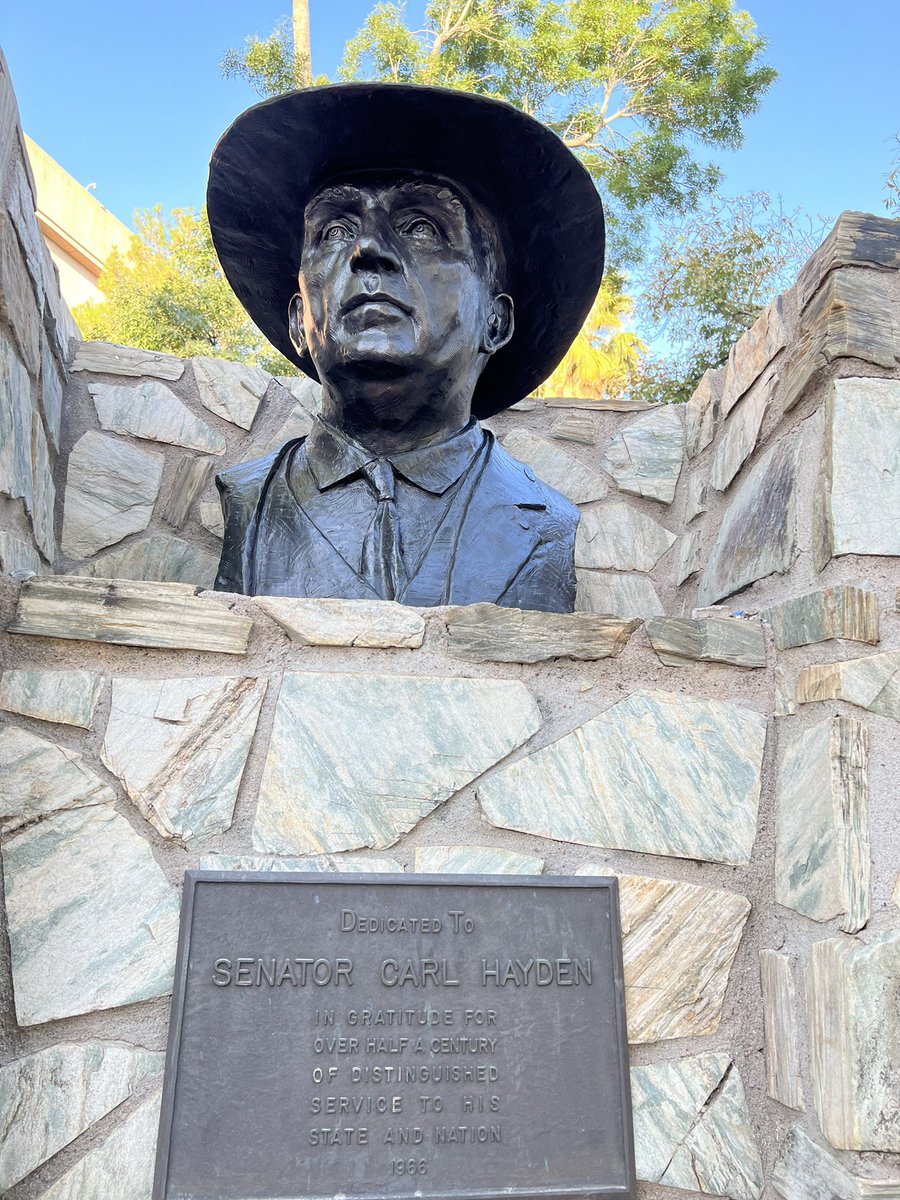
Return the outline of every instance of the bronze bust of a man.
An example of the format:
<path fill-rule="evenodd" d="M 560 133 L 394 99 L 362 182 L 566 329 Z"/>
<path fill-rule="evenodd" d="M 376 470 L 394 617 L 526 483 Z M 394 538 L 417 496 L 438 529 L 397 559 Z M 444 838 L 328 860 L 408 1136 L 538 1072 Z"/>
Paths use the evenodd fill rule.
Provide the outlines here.
<path fill-rule="evenodd" d="M 218 478 L 226 532 L 216 588 L 248 594 L 396 599 L 415 607 L 488 601 L 511 607 L 566 612 L 574 607 L 573 545 L 578 516 L 575 507 L 505 452 L 478 422 L 523 397 L 555 367 L 583 321 L 601 279 L 603 258 L 603 210 L 591 179 L 554 133 L 510 106 L 470 94 L 400 85 L 359 84 L 292 93 L 249 109 L 224 135 L 211 160 L 208 210 L 215 243 L 226 275 L 251 317 L 274 344 L 323 385 L 322 411 L 309 437 L 290 442 L 274 454 L 222 472 Z"/>

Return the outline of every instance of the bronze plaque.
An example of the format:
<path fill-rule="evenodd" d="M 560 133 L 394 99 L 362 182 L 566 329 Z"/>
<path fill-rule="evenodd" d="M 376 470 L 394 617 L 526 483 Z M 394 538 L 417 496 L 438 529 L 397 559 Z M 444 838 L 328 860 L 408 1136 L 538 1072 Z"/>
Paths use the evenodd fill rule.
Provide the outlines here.
<path fill-rule="evenodd" d="M 615 879 L 187 872 L 155 1181 L 154 1200 L 358 1200 L 634 1195 L 634 1169 L 617 889 Z"/>

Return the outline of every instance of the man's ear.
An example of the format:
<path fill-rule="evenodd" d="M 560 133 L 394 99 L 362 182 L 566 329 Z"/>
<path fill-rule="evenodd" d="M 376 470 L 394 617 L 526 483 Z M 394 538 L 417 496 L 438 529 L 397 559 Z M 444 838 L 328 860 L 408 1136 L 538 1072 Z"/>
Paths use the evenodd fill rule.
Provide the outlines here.
<path fill-rule="evenodd" d="M 508 343 L 514 332 L 514 306 L 512 298 L 504 292 L 492 298 L 485 332 L 482 342 L 481 349 L 484 353 L 493 354 Z"/>
<path fill-rule="evenodd" d="M 299 293 L 295 293 L 290 300 L 288 309 L 289 335 L 292 343 L 299 354 L 304 356 L 307 352 L 307 348 L 303 322 L 303 305 L 302 298 Z"/>

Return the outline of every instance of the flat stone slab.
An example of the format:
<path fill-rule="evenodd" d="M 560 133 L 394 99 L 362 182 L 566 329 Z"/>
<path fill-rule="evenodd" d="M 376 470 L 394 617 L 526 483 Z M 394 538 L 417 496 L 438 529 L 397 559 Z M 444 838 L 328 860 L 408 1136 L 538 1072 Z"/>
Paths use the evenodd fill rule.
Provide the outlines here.
<path fill-rule="evenodd" d="M 198 597 L 198 588 L 185 584 L 166 584 L 131 581 L 81 579 L 73 577 L 28 580 L 23 584 L 14 618 L 7 632 L 41 636 L 163 648 L 193 649 L 245 655 L 252 620 L 233 613 L 219 601 Z"/>
<path fill-rule="evenodd" d="M 319 855 L 300 857 L 285 857 L 266 855 L 243 855 L 209 854 L 201 857 L 199 867 L 204 870 L 267 871 L 302 873 L 314 872 L 323 873 L 403 873 L 403 868 L 395 859 L 385 857 L 344 855 Z"/>
<path fill-rule="evenodd" d="M 660 691 L 637 691 L 559 740 L 493 773 L 479 785 L 478 794 L 485 815 L 493 825 L 579 844 L 735 864 L 749 863 L 755 836 L 766 719 L 762 714 L 728 702 L 697 699 Z"/>
<path fill-rule="evenodd" d="M 55 521 L 56 493 L 47 440 L 40 420 L 36 413 L 32 423 L 31 448 L 33 471 L 33 501 L 30 508 L 35 542 L 49 563 L 56 559 Z"/>
<path fill-rule="evenodd" d="M 804 1110 L 804 1104 L 800 1065 L 800 1041 L 797 1026 L 797 1001 L 791 956 L 773 950 L 765 949 L 760 951 L 760 973 L 762 990 L 766 1069 L 766 1095 L 794 1110 Z"/>
<path fill-rule="evenodd" d="M 140 580 L 151 582 L 193 584 L 204 590 L 211 590 L 217 574 L 219 559 L 184 540 L 168 534 L 154 534 L 102 555 L 75 569 L 71 574 L 87 578 Z"/>
<path fill-rule="evenodd" d="M 4 531 L 0 531 L 0 571 L 11 576 L 23 578 L 30 574 L 40 574 L 44 568 L 37 552 L 32 546 Z"/>
<path fill-rule="evenodd" d="M 612 476 L 620 491 L 670 504 L 674 498 L 677 483 L 683 463 L 685 448 L 685 434 L 681 416 L 676 405 L 662 405 L 638 418 L 614 436 L 607 444 L 601 464 Z"/>
<path fill-rule="evenodd" d="M 778 295 L 763 311 L 749 330 L 741 336 L 731 349 L 725 367 L 721 390 L 721 413 L 725 417 L 762 373 L 778 352 L 787 344 L 788 330 L 784 320 L 782 298 Z"/>
<path fill-rule="evenodd" d="M 224 538 L 224 520 L 220 503 L 216 501 L 202 501 L 200 505 L 200 522 L 214 537 L 220 540 Z"/>
<path fill-rule="evenodd" d="M 101 342 L 83 342 L 78 345 L 70 370 L 74 372 L 85 371 L 118 375 L 140 377 L 146 376 L 173 381 L 179 380 L 184 372 L 185 363 L 182 359 L 166 354 Z"/>
<path fill-rule="evenodd" d="M 0 678 L 0 709 L 50 722 L 70 725 L 86 729 L 93 728 L 93 718 L 102 683 L 102 676 L 95 672 L 84 670 L 53 671 L 22 669 L 7 669 Z"/>
<path fill-rule="evenodd" d="M 651 643 L 660 661 L 669 666 L 682 666 L 694 662 L 717 662 L 749 668 L 760 668 L 766 665 L 765 637 L 758 624 L 742 619 L 730 619 L 655 618 L 647 621 L 646 626 Z"/>
<path fill-rule="evenodd" d="M 34 735 L 25 730 L 9 726 L 0 731 L 0 832 L 8 832 L 55 811 L 111 802 L 115 798 L 112 790 L 85 763 L 79 753 Z"/>
<path fill-rule="evenodd" d="M 65 494 L 61 545 L 64 554 L 72 558 L 90 557 L 102 549 L 146 528 L 150 521 L 162 477 L 163 457 L 137 448 L 114 437 L 88 430 L 78 439 L 69 456 Z"/>
<path fill-rule="evenodd" d="M 114 678 L 112 686 L 112 704 L 101 755 L 104 765 L 120 780 L 139 811 L 165 838 L 174 838 L 191 845 L 230 828 L 239 788 L 268 680 L 249 677 L 204 676 L 161 680 L 149 678 Z"/>
<path fill-rule="evenodd" d="M 623 620 L 583 613 L 553 614 L 502 608 L 490 603 L 447 608 L 443 614 L 449 631 L 451 654 L 471 661 L 520 662 L 532 663 L 565 656 L 577 660 L 594 660 L 617 656 L 639 624 L 638 620 Z"/>
<path fill-rule="evenodd" d="M 309 645 L 384 648 L 417 648 L 422 645 L 425 631 L 425 621 L 421 614 L 394 601 L 374 600 L 319 599 L 259 596 L 254 598 L 254 604 L 279 624 L 288 634 L 292 642 L 301 646 Z"/>
<path fill-rule="evenodd" d="M 632 1068 L 631 1075 L 637 1179 L 677 1188 L 740 1200 L 758 1200 L 764 1185 L 763 1166 L 755 1140 L 740 1075 L 727 1054 L 712 1053 Z"/>
<path fill-rule="evenodd" d="M 0 492 L 12 498 L 24 498 L 29 511 L 33 503 L 33 469 L 31 457 L 31 385 L 28 373 L 10 344 L 0 335 Z"/>
<path fill-rule="evenodd" d="M 211 429 L 208 425 L 188 409 L 165 384 L 148 378 L 136 386 L 111 385 L 92 383 L 89 388 L 101 426 L 105 430 L 219 455 L 224 453 L 226 446 L 225 438 Z"/>
<path fill-rule="evenodd" d="M 584 464 L 576 457 L 547 439 L 538 436 L 525 429 L 513 429 L 502 439 L 502 445 L 511 456 L 524 463 L 535 472 L 538 478 L 578 505 L 602 499 L 608 489 L 608 483 L 600 472 Z"/>
<path fill-rule="evenodd" d="M 587 612 L 625 619 L 646 619 L 663 615 L 663 606 L 651 580 L 645 576 L 633 573 L 616 573 L 576 569 L 577 584 L 575 608 L 577 612 Z"/>
<path fill-rule="evenodd" d="M 38 1194 L 37 1200 L 151 1200 L 161 1098 L 159 1091 L 141 1105 L 99 1145 L 92 1148 L 48 1189 Z"/>
<path fill-rule="evenodd" d="M 676 540 L 676 536 L 650 517 L 622 501 L 589 510 L 582 514 L 577 529 L 574 555 L 576 567 L 628 571 L 650 571 Z"/>
<path fill-rule="evenodd" d="M 729 975 L 751 907 L 746 897 L 727 891 L 652 877 L 617 873 L 619 883 L 629 1044 L 650 1043 L 668 1039 L 713 1034 L 718 1030 Z M 603 875 L 607 870 L 600 865 L 584 864 L 576 870 L 576 875 Z"/>
<path fill-rule="evenodd" d="M 870 908 L 870 862 L 868 828 L 868 734 L 864 723 L 847 717 L 833 717 L 803 732 L 796 733 L 787 746 L 779 772 L 776 799 L 775 901 L 820 923 L 842 915 L 841 929 L 854 934 L 868 923 Z"/>
<path fill-rule="evenodd" d="M 166 523 L 177 529 L 183 528 L 193 505 L 205 487 L 213 464 L 211 459 L 189 455 L 183 457 L 178 464 L 171 484 L 167 489 L 167 493 L 160 514 Z"/>
<path fill-rule="evenodd" d="M 541 715 L 529 690 L 519 682 L 371 674 L 285 674 L 262 781 L 253 835 L 255 851 L 285 854 L 326 853 L 365 847 L 386 848 L 449 797 L 530 738 L 541 725 Z"/>
<path fill-rule="evenodd" d="M 852 357 L 891 369 L 900 353 L 900 339 L 892 311 L 891 284 L 890 278 L 877 272 L 854 272 L 839 269 L 830 275 L 803 312 L 800 331 L 827 363 L 843 357 Z"/>
<path fill-rule="evenodd" d="M 760 384 L 735 410 L 727 419 L 710 468 L 709 481 L 716 490 L 723 491 L 728 487 L 756 446 L 764 417 L 778 376 L 772 374 L 767 381 Z"/>
<path fill-rule="evenodd" d="M 674 579 L 676 586 L 680 586 L 691 576 L 699 572 L 702 567 L 701 543 L 699 531 L 695 529 L 689 531 L 682 536 L 677 549 L 674 566 Z"/>
<path fill-rule="evenodd" d="M 210 411 L 228 421 L 246 430 L 250 429 L 262 398 L 272 378 L 269 374 L 260 368 L 220 359 L 204 357 L 195 357 L 191 361 L 201 403 Z"/>
<path fill-rule="evenodd" d="M 150 847 L 111 806 L 103 805 L 54 814 L 6 839 L 2 847 L 16 1020 L 23 1027 L 170 994 L 172 988 L 180 902 L 155 860 Z"/>
<path fill-rule="evenodd" d="M 312 415 L 299 403 L 294 405 L 281 426 L 265 447 L 265 452 L 270 453 L 278 450 L 289 441 L 302 437 L 306 437 L 311 432 L 313 425 Z"/>
<path fill-rule="evenodd" d="M 322 395 L 322 385 L 305 374 L 299 374 L 292 376 L 275 376 L 277 382 L 288 391 L 309 414 L 314 415 L 321 411 Z"/>
<path fill-rule="evenodd" d="M 0 1188 L 5 1192 L 127 1099 L 140 1082 L 163 1073 L 164 1055 L 133 1047 L 93 1041 L 84 1043 L 61 1043 L 9 1063 L 0 1070 L 0 1143 L 4 1147 L 0 1165 Z"/>
<path fill-rule="evenodd" d="M 867 587 L 847 584 L 824 588 L 783 602 L 762 611 L 761 617 L 771 625 L 775 645 L 779 649 L 793 648 L 836 638 L 843 638 L 874 644 L 880 640 L 878 595 Z"/>
<path fill-rule="evenodd" d="M 788 571 L 797 553 L 795 492 L 798 464 L 799 442 L 786 436 L 769 448 L 756 463 L 745 478 L 726 513 L 698 587 L 697 606 L 710 605 L 769 575 Z"/>
<path fill-rule="evenodd" d="M 685 448 L 688 459 L 693 459 L 711 443 L 715 435 L 721 411 L 721 401 L 720 392 L 724 379 L 725 367 L 715 369 L 706 369 L 694 392 L 685 405 Z"/>
<path fill-rule="evenodd" d="M 865 944 L 840 937 L 817 942 L 811 947 L 807 970 L 807 1018 L 815 1105 L 823 1135 L 837 1149 L 897 1152 L 900 1148 L 900 1028 L 888 1005 L 900 987 L 900 931 L 890 931 Z"/>
<path fill-rule="evenodd" d="M 900 555 L 900 379 L 841 378 L 833 381 L 826 412 L 825 457 L 825 483 L 828 499 L 825 510 L 829 542 L 832 554 Z"/>
<path fill-rule="evenodd" d="M 430 846 L 415 848 L 414 871 L 420 873 L 453 873 L 482 875 L 505 874 L 540 875 L 544 867 L 544 859 L 535 856 L 494 848 L 478 846 Z"/>
<path fill-rule="evenodd" d="M 900 1178 L 882 1179 L 870 1179 L 852 1175 L 829 1151 L 815 1143 L 798 1125 L 787 1132 L 778 1154 L 770 1181 L 775 1192 L 785 1200 L 874 1200 L 877 1196 L 884 1200 L 896 1200 L 900 1193 Z"/>
<path fill-rule="evenodd" d="M 552 437 L 558 440 L 570 441 L 587 445 L 594 445 L 596 441 L 596 435 L 594 423 L 590 416 L 581 412 L 570 412 L 557 419 L 552 423 L 550 431 Z"/>
<path fill-rule="evenodd" d="M 900 650 L 828 664 L 817 664 L 802 669 L 797 682 L 797 702 L 802 703 L 838 699 L 854 704 L 875 714 L 900 720 Z"/>
<path fill-rule="evenodd" d="M 846 211 L 840 215 L 828 236 L 800 271 L 796 286 L 800 308 L 804 309 L 829 272 L 844 266 L 864 266 L 889 270 L 900 266 L 900 238 L 895 220 L 862 212 Z"/>

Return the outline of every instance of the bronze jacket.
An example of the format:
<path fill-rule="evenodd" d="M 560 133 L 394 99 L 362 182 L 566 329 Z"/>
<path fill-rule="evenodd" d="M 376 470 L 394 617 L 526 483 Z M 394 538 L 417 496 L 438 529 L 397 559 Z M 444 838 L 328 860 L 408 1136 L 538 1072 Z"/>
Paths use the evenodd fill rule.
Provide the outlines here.
<path fill-rule="evenodd" d="M 477 423 L 478 449 L 438 520 L 414 550 L 415 568 L 395 598 L 415 608 L 486 601 L 507 607 L 571 613 L 575 598 L 574 541 L 579 512 L 567 499 L 537 479 L 531 469 L 510 457 Z M 306 439 L 296 439 L 270 455 L 223 471 L 216 479 L 223 506 L 225 533 L 216 589 L 246 594 L 374 599 L 379 595 L 360 573 L 353 555 L 342 553 L 327 525 L 341 499 L 342 481 L 321 486 L 314 461 L 308 461 Z M 419 462 L 426 451 L 415 451 Z"/>

